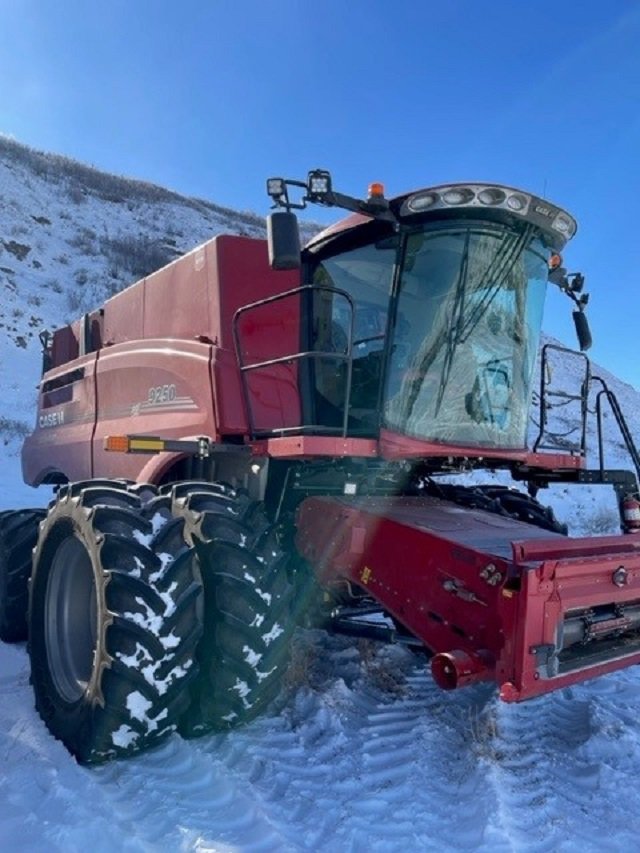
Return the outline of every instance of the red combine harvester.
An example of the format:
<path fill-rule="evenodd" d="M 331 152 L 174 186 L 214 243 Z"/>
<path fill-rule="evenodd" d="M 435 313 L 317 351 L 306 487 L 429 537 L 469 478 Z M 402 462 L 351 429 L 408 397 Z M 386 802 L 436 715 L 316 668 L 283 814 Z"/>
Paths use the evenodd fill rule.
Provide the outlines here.
<path fill-rule="evenodd" d="M 526 444 L 543 305 L 549 280 L 571 297 L 581 350 L 590 346 L 582 275 L 565 273 L 559 253 L 577 229 L 571 215 L 526 192 L 491 184 L 455 184 L 422 190 L 387 201 L 379 184 L 362 201 L 333 191 L 329 172 L 314 170 L 305 182 L 271 178 L 266 188 L 277 210 L 268 218 L 268 241 L 221 235 L 127 289 L 69 326 L 43 336 L 44 360 L 36 427 L 23 446 L 24 480 L 31 485 L 55 484 L 58 492 L 47 511 L 9 511 L 0 516 L 0 627 L 3 640 L 28 639 L 37 708 L 51 730 L 83 762 L 135 752 L 176 729 L 186 735 L 233 726 L 253 718 L 278 692 L 294 626 L 303 619 L 339 632 L 408 644 L 429 654 L 434 680 L 447 690 L 482 680 L 494 680 L 504 700 L 518 702 L 640 661 L 640 538 L 628 535 L 640 527 L 637 474 L 640 460 L 616 399 L 580 353 L 585 373 L 578 396 L 562 392 L 560 403 L 577 402 L 581 413 L 574 444 L 549 435 L 548 347 L 543 348 L 540 433 L 531 451 Z M 535 499 L 538 489 L 561 483 L 610 483 L 619 498 L 622 536 L 575 538 Z M 611 404 L 637 473 L 605 469 L 601 448 L 599 468 L 586 468 L 586 399 L 596 382 L 600 430 L 602 402 Z M 310 202 L 347 209 L 350 215 L 300 248 L 295 210 Z M 449 475 L 482 469 L 506 471 L 525 488 L 462 485 Z"/>

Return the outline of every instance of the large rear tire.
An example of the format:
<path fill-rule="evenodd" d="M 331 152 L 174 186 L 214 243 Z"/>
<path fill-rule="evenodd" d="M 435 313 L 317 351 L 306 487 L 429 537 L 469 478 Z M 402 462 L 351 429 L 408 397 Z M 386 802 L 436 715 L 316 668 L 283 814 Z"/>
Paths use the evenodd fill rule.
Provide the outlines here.
<path fill-rule="evenodd" d="M 8 510 L 0 514 L 0 640 L 7 642 L 19 642 L 27 640 L 28 581 L 31 574 L 32 560 L 32 551 L 37 541 L 39 525 L 47 512 L 43 509 Z"/>
<path fill-rule="evenodd" d="M 277 695 L 288 663 L 294 623 L 292 616 L 294 588 L 290 578 L 289 559 L 282 549 L 274 526 L 269 523 L 262 504 L 226 485 L 191 482 L 174 485 L 163 499 L 149 505 L 148 513 L 168 512 L 183 525 L 181 529 L 168 524 L 159 534 L 158 547 L 173 555 L 186 543 L 196 549 L 205 595 L 204 632 L 198 648 L 199 675 L 191 687 L 191 705 L 181 720 L 180 731 L 186 736 L 195 736 L 210 730 L 224 730 L 246 723 L 258 716 Z"/>
<path fill-rule="evenodd" d="M 158 554 L 152 525 L 143 515 L 141 498 L 123 483 L 99 484 L 84 483 L 62 487 L 45 520 L 36 545 L 30 595 L 29 644 L 36 708 L 49 728 L 83 764 L 131 754 L 158 742 L 175 729 L 189 702 L 188 684 L 198 675 L 194 652 L 201 634 L 201 588 L 193 555 L 185 549 L 172 560 Z"/>

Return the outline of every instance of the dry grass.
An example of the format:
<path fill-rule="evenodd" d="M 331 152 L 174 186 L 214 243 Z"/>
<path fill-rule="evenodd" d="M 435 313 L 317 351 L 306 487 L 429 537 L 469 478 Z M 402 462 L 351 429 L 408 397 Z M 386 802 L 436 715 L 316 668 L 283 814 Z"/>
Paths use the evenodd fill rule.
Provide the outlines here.
<path fill-rule="evenodd" d="M 374 641 L 365 639 L 357 639 L 357 644 L 362 666 L 370 682 L 380 691 L 397 696 L 406 695 L 407 689 L 406 678 L 393 661 L 389 659 L 385 653 L 386 647 Z"/>
<path fill-rule="evenodd" d="M 498 724 L 493 707 L 481 709 L 469 709 L 468 731 L 472 749 L 478 758 L 497 763 L 501 762 L 504 756 L 499 747 L 500 738 Z"/>

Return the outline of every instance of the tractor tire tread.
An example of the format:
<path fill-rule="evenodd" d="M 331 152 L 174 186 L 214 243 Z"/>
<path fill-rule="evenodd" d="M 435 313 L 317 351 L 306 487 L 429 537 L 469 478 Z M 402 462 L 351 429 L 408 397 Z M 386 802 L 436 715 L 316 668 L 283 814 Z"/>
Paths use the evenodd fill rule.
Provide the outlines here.
<path fill-rule="evenodd" d="M 90 764 L 135 753 L 160 741 L 175 729 L 189 704 L 189 685 L 197 676 L 196 650 L 202 631 L 199 607 L 202 589 L 193 561 L 182 558 L 174 565 L 154 550 L 154 528 L 143 512 L 143 498 L 125 483 L 89 482 L 78 488 L 76 483 L 61 491 L 43 524 L 37 548 L 32 594 L 30 651 L 36 707 L 54 735 L 60 738 L 80 762 Z M 78 535 L 89 544 L 98 598 L 98 642 L 91 680 L 82 696 L 72 704 L 62 698 L 48 669 L 44 625 L 44 593 L 53 550 L 67 535 Z"/>
<path fill-rule="evenodd" d="M 0 640 L 13 643 L 25 641 L 27 637 L 28 586 L 32 565 L 32 552 L 37 540 L 39 526 L 46 513 L 45 509 L 25 509 L 0 512 Z"/>

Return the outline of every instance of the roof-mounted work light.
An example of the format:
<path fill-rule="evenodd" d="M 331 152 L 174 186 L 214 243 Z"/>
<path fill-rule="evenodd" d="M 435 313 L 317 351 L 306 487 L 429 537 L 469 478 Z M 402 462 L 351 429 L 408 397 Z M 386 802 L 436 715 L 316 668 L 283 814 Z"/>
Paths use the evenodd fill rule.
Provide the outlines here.
<path fill-rule="evenodd" d="M 322 203 L 332 192 L 332 188 L 331 175 L 327 170 L 317 169 L 308 172 L 307 191 L 307 196 L 309 201 Z"/>
<path fill-rule="evenodd" d="M 284 179 L 276 177 L 267 179 L 267 192 L 270 197 L 276 200 L 286 194 L 286 187 Z"/>

